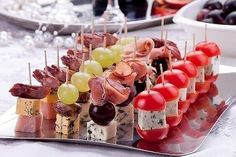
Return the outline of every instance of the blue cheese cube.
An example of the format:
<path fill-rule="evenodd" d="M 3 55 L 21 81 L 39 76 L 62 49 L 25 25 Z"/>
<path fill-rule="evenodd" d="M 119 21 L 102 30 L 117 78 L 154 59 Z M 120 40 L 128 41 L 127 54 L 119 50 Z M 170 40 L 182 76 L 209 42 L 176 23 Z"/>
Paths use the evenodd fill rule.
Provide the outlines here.
<path fill-rule="evenodd" d="M 197 73 L 196 82 L 201 82 L 201 83 L 205 82 L 205 74 L 204 76 L 205 72 L 205 68 L 204 67 L 201 67 L 197 68 Z"/>
<path fill-rule="evenodd" d="M 91 102 L 89 101 L 86 103 L 80 103 L 81 105 L 80 120 L 81 121 L 83 122 L 87 122 L 91 120 L 89 114 L 89 109 Z"/>
<path fill-rule="evenodd" d="M 181 101 L 185 101 L 187 97 L 187 88 L 180 88 L 179 91 L 179 98 Z"/>
<path fill-rule="evenodd" d="M 211 57 L 208 64 L 205 68 L 205 74 L 208 75 L 213 75 L 211 74 L 215 75 L 220 73 L 219 72 L 220 58 L 217 56 L 213 56 L 215 57 Z"/>
<path fill-rule="evenodd" d="M 119 107 L 120 106 L 115 106 L 116 112 L 115 121 L 116 119 L 117 125 L 123 124 L 127 124 L 134 123 L 134 108 L 132 104 L 128 104 L 130 105 Z"/>
<path fill-rule="evenodd" d="M 187 93 L 195 93 L 196 88 L 195 87 L 196 79 L 195 78 L 191 78 L 190 81 L 187 91 Z"/>
<path fill-rule="evenodd" d="M 95 139 L 99 140 L 106 141 L 116 136 L 117 126 L 115 121 L 110 122 L 109 125 L 105 126 L 102 126 L 95 123 L 92 120 L 87 123 L 87 138 L 90 139 Z"/>
<path fill-rule="evenodd" d="M 147 130 L 158 129 L 166 127 L 166 115 L 165 110 L 159 111 L 150 111 L 140 110 L 139 108 L 138 113 L 138 124 L 141 130 Z"/>
<path fill-rule="evenodd" d="M 66 134 L 64 135 L 72 134 L 78 132 L 80 123 L 79 116 L 79 115 L 74 116 L 70 117 L 62 116 L 64 115 L 57 114 L 56 117 L 56 123 L 55 121 L 56 127 L 56 131 L 57 133 Z"/>
<path fill-rule="evenodd" d="M 133 141 L 134 125 L 134 123 L 129 123 L 131 124 L 122 124 L 118 126 L 117 127 L 117 141 Z"/>
<path fill-rule="evenodd" d="M 175 100 L 167 102 L 166 107 L 166 114 L 167 118 L 169 116 L 177 116 L 178 114 L 178 99 Z"/>

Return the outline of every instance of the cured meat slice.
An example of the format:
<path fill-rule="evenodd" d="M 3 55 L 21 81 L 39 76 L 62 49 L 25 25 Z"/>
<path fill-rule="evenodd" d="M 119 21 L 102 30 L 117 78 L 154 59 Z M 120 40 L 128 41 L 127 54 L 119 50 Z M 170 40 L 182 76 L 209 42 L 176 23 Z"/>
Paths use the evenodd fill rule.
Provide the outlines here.
<path fill-rule="evenodd" d="M 41 129 L 42 121 L 42 115 L 40 114 L 36 116 L 28 116 L 20 115 L 17 120 L 15 130 L 17 132 L 19 132 L 34 133 L 40 130 Z"/>

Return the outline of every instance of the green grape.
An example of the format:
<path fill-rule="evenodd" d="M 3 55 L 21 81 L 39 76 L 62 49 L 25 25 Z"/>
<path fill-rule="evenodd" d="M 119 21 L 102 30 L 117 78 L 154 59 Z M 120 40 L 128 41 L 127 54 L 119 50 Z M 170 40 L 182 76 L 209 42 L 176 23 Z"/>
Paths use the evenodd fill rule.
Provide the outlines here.
<path fill-rule="evenodd" d="M 100 63 L 103 68 L 107 68 L 111 66 L 114 62 L 114 57 L 112 52 L 110 52 L 112 51 L 106 48 L 100 47 L 101 48 L 96 48 L 94 51 L 93 49 L 92 58 L 95 60 Z"/>
<path fill-rule="evenodd" d="M 102 76 L 103 72 L 103 68 L 102 68 L 101 64 L 94 60 L 88 60 L 84 62 L 84 70 L 83 68 L 84 72 L 85 72 L 91 75 L 91 76 L 95 75 L 98 76 Z M 80 70 L 81 72 L 83 67 L 81 65 Z"/>
<path fill-rule="evenodd" d="M 67 84 L 65 83 L 61 85 L 58 89 L 57 93 L 59 100 L 63 102 L 64 104 L 69 105 L 76 103 L 76 101 L 77 101 L 79 97 L 79 93 L 77 88 L 73 85 L 71 84 Z"/>
<path fill-rule="evenodd" d="M 131 44 L 135 42 L 135 38 L 131 37 L 126 37 L 128 38 L 122 38 L 119 40 L 118 41 L 116 44 L 125 46 L 126 45 Z"/>
<path fill-rule="evenodd" d="M 110 49 L 113 53 L 115 61 L 115 63 L 117 63 L 121 61 L 122 60 L 122 56 L 124 52 L 124 49 L 122 45 L 114 45 L 110 47 Z"/>
<path fill-rule="evenodd" d="M 77 72 L 73 74 L 71 78 L 71 83 L 75 86 L 77 87 L 80 92 L 86 92 L 90 90 L 88 83 L 88 82 L 91 77 L 88 73 L 84 72 Z"/>

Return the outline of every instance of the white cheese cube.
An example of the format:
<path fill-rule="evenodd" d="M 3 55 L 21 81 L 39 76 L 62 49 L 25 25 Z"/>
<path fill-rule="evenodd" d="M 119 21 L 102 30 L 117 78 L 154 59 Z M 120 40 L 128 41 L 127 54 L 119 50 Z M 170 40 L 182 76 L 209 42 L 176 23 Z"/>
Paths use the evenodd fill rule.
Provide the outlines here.
<path fill-rule="evenodd" d="M 56 123 L 55 121 L 56 127 L 56 132 L 58 133 L 67 134 L 65 135 L 69 134 L 72 134 L 78 132 L 79 128 L 80 121 L 79 119 L 79 115 L 71 117 L 66 117 L 59 114 L 57 114 L 56 119 Z"/>
<path fill-rule="evenodd" d="M 109 125 L 105 126 L 102 126 L 95 123 L 92 120 L 87 123 L 87 138 L 90 139 L 94 139 L 101 140 L 105 141 L 110 139 L 116 136 L 116 132 L 117 128 L 116 123 L 115 121 L 110 122 Z"/>
<path fill-rule="evenodd" d="M 166 115 L 165 110 L 159 111 L 150 111 L 140 110 L 139 108 L 138 113 L 138 124 L 141 130 L 149 130 L 163 128 L 166 126 Z"/>
<path fill-rule="evenodd" d="M 195 93 L 195 89 L 196 91 L 195 87 L 196 79 L 195 78 L 191 78 L 190 81 L 190 83 L 187 90 L 187 93 Z"/>
<path fill-rule="evenodd" d="M 211 74 L 215 75 L 220 73 L 219 72 L 220 58 L 217 56 L 213 56 L 215 57 L 211 57 L 208 64 L 205 68 L 205 74 L 208 75 L 213 75 Z"/>
<path fill-rule="evenodd" d="M 179 98 L 181 101 L 185 101 L 187 97 L 187 88 L 180 88 L 179 91 Z"/>
<path fill-rule="evenodd" d="M 89 109 L 91 102 L 89 101 L 86 103 L 80 103 L 81 107 L 80 117 L 80 121 L 87 122 L 91 120 L 89 114 Z"/>
<path fill-rule="evenodd" d="M 118 126 L 117 127 L 117 141 L 133 141 L 134 124 L 135 123 L 129 123 L 131 124 L 122 124 Z"/>
<path fill-rule="evenodd" d="M 169 116 L 177 116 L 178 114 L 178 99 L 175 100 L 167 102 L 166 107 L 166 114 L 167 118 Z"/>
<path fill-rule="evenodd" d="M 128 104 L 130 105 L 119 107 L 120 106 L 115 106 L 116 112 L 115 121 L 116 119 L 117 125 L 124 124 L 134 123 L 134 108 L 132 104 Z"/>
<path fill-rule="evenodd" d="M 205 71 L 204 67 L 201 67 L 197 68 L 197 73 L 196 82 L 201 82 L 201 83 L 205 82 L 205 78 L 204 73 L 205 75 Z"/>

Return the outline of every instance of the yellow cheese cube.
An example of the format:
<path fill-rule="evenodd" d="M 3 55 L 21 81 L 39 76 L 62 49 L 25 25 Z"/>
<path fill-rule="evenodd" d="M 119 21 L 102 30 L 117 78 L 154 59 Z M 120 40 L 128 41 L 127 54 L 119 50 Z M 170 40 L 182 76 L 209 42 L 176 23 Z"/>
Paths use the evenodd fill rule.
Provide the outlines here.
<path fill-rule="evenodd" d="M 18 98 L 17 101 L 16 110 L 16 114 L 27 116 L 34 116 L 39 114 L 40 104 L 40 99 L 34 99 L 22 98 Z"/>

